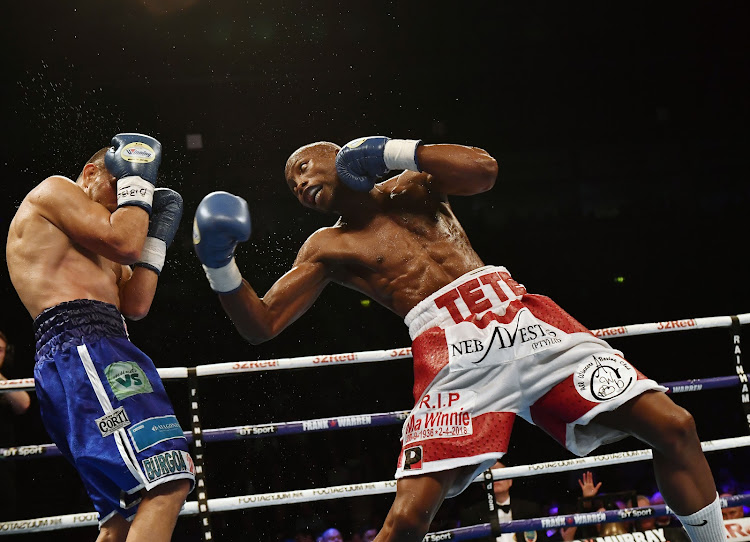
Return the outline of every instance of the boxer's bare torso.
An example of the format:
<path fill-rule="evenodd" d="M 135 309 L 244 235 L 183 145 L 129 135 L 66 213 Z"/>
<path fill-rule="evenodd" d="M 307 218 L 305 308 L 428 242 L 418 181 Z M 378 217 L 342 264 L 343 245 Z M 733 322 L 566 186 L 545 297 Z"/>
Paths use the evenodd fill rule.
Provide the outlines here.
<path fill-rule="evenodd" d="M 60 197 L 62 192 L 75 191 L 83 192 L 81 187 L 62 177 L 50 177 L 33 189 L 22 202 L 10 226 L 6 248 L 6 256 L 11 279 L 18 294 L 31 316 L 35 317 L 46 308 L 74 299 L 95 299 L 119 306 L 119 294 L 118 285 L 124 273 L 129 273 L 130 269 L 98 255 L 76 243 L 55 224 L 55 213 L 50 211 L 50 204 Z"/>
<path fill-rule="evenodd" d="M 141 246 L 128 247 L 125 235 L 115 232 L 116 227 L 110 219 L 111 212 L 117 207 L 114 178 L 104 171 L 83 186 L 64 177 L 56 176 L 47 178 L 29 192 L 22 202 L 10 225 L 6 247 L 6 257 L 11 280 L 23 304 L 33 319 L 45 309 L 66 301 L 77 299 L 99 300 L 120 307 L 120 288 L 133 275 L 129 266 L 113 261 L 114 257 L 124 262 L 136 258 Z M 143 217 L 135 216 L 140 230 L 147 227 L 145 212 Z M 113 239 L 121 239 L 112 247 Z"/>
<path fill-rule="evenodd" d="M 446 195 L 470 195 L 488 190 L 493 186 L 497 172 L 496 161 L 481 149 L 455 145 L 437 145 L 420 148 L 420 158 L 430 173 L 408 171 L 376 185 L 368 192 L 353 191 L 342 184 L 335 170 L 336 148 L 324 143 L 301 148 L 289 158 L 285 171 L 288 187 L 302 205 L 318 211 L 336 213 L 341 217 L 335 225 L 313 233 L 302 246 L 290 271 L 276 281 L 261 299 L 246 280 L 238 291 L 219 295 L 221 303 L 240 333 L 250 342 L 259 343 L 274 337 L 308 310 L 328 283 L 333 282 L 361 292 L 403 317 L 421 300 L 462 275 L 483 265 L 450 207 Z"/>
<path fill-rule="evenodd" d="M 302 247 L 296 264 L 309 260 L 321 262 L 328 270 L 332 281 L 362 292 L 402 317 L 421 300 L 462 275 L 484 264 L 473 249 L 461 225 L 454 214 L 446 198 L 431 195 L 425 183 L 428 175 L 406 172 L 375 186 L 372 194 L 371 207 L 367 209 L 360 208 L 342 216 L 335 226 L 320 230 L 311 236 Z"/>

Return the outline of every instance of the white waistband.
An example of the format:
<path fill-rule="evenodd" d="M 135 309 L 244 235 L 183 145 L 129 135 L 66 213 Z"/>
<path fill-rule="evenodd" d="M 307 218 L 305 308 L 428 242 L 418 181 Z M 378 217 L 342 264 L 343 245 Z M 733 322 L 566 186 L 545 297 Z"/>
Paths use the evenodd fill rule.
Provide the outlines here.
<path fill-rule="evenodd" d="M 505 267 L 488 265 L 473 270 L 464 274 L 438 290 L 421 301 L 408 312 L 404 319 L 405 324 L 409 329 L 410 336 L 412 340 L 428 327 L 431 327 L 432 322 L 435 318 L 434 304 L 434 300 L 449 291 L 454 289 L 458 286 L 476 275 L 490 271 L 509 273 Z"/>

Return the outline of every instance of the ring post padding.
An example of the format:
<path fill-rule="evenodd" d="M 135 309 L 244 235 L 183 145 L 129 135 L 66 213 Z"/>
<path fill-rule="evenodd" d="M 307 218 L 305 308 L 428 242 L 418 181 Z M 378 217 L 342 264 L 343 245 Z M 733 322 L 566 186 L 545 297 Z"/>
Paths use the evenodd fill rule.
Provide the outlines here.
<path fill-rule="evenodd" d="M 486 493 L 488 508 L 490 516 L 491 535 L 498 538 L 501 534 L 499 519 L 497 511 L 495 495 L 494 494 L 494 480 L 492 470 L 488 469 L 483 473 L 484 483 L 484 488 Z"/>
<path fill-rule="evenodd" d="M 209 541 L 213 539 L 210 520 L 210 508 L 208 500 L 205 479 L 205 475 L 203 451 L 204 443 L 200 418 L 200 414 L 198 396 L 198 380 L 194 368 L 188 368 L 189 398 L 191 413 L 191 420 L 193 459 L 195 467 L 195 478 L 197 498 L 197 511 L 201 526 L 204 541 Z"/>
<path fill-rule="evenodd" d="M 748 388 L 748 376 L 745 370 L 742 362 L 740 338 L 741 326 L 738 316 L 732 316 L 732 324 L 731 328 L 733 355 L 735 362 L 735 370 L 742 385 L 740 392 L 740 399 L 744 412 L 747 425 L 750 433 L 750 391 Z"/>

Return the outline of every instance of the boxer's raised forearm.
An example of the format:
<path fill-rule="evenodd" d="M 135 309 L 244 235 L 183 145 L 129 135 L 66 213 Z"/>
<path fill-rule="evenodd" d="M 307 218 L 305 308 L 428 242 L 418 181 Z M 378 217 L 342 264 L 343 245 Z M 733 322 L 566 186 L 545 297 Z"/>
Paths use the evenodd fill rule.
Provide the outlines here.
<path fill-rule="evenodd" d="M 417 150 L 418 163 L 422 172 L 430 174 L 432 186 L 440 192 L 451 195 L 471 195 L 481 193 L 489 190 L 494 186 L 498 172 L 498 165 L 496 160 L 485 151 L 479 148 L 452 144 L 438 144 L 436 145 L 420 145 Z"/>
<path fill-rule="evenodd" d="M 341 148 L 336 157 L 336 168 L 339 177 L 344 184 L 357 191 L 368 191 L 391 170 L 404 170 L 429 174 L 429 183 L 440 193 L 455 195 L 471 195 L 487 191 L 494 186 L 498 169 L 496 160 L 485 151 L 475 147 L 451 144 L 424 145 L 419 139 L 393 139 L 383 136 L 369 136 L 352 140 Z"/>

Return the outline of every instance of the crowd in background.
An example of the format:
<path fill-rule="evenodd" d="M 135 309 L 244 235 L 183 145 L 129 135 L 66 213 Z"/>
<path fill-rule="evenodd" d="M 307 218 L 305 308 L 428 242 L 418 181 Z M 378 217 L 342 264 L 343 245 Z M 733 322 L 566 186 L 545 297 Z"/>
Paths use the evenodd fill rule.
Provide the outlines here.
<path fill-rule="evenodd" d="M 578 480 L 581 495 L 566 502 L 545 506 L 524 498 L 511 498 L 512 479 L 498 480 L 493 484 L 499 524 L 518 519 L 529 519 L 560 514 L 586 513 L 629 508 L 646 508 L 652 505 L 663 505 L 664 501 L 660 492 L 649 495 L 639 494 L 637 490 L 603 492 L 603 481 L 596 481 L 592 471 L 584 471 Z M 683 534 L 678 520 L 673 515 L 659 516 L 649 514 L 643 518 L 627 521 L 558 528 L 534 532 L 506 533 L 497 537 L 495 542 L 544 541 L 562 541 L 587 540 L 636 532 L 644 532 L 657 529 L 668 530 L 671 542 L 689 542 L 687 535 Z M 375 525 L 347 532 L 334 526 L 321 527 L 326 524 L 322 522 L 316 533 L 308 528 L 297 532 L 292 537 L 280 538 L 279 542 L 372 542 L 379 530 Z M 475 502 L 456 507 L 459 514 L 450 514 L 435 521 L 430 532 L 491 522 L 487 499 L 481 497 Z M 732 520 L 746 517 L 750 508 L 741 505 L 724 508 L 722 512 L 725 520 Z M 499 461 L 491 468 L 496 469 L 505 467 Z M 734 493 L 724 492 L 720 497 L 729 497 Z M 484 540 L 491 541 L 495 537 L 485 537 Z"/>
<path fill-rule="evenodd" d="M 31 396 L 26 391 L 14 391 L 0 394 L 0 448 L 16 445 L 13 417 L 21 416 L 28 411 L 31 403 Z M 15 465 L 11 462 L 0 462 L 0 479 L 2 488 L 0 492 L 0 518 L 10 519 L 16 516 L 18 510 L 16 494 L 16 473 Z M 7 374 L 11 379 L 17 377 L 13 369 L 14 355 L 14 350 L 6 335 L 0 330 L 0 381 L 8 380 Z"/>

